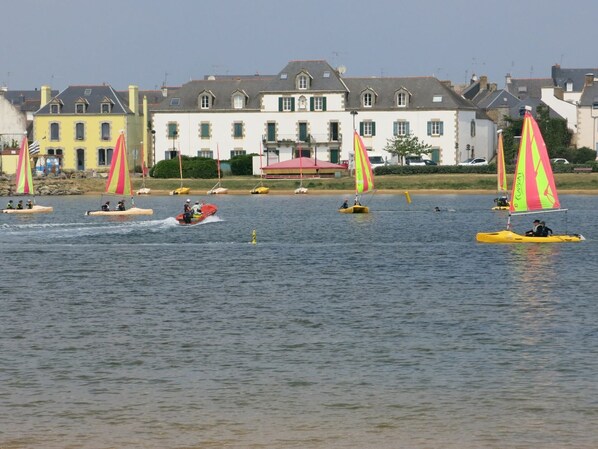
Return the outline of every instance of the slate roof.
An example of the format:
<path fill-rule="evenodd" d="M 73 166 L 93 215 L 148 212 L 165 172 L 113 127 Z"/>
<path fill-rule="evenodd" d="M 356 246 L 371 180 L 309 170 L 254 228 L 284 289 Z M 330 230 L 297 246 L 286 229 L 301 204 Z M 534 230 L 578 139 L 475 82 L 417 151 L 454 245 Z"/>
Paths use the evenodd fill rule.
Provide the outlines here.
<path fill-rule="evenodd" d="M 541 97 L 541 89 L 544 87 L 552 87 L 553 83 L 551 78 L 535 78 L 523 79 L 511 78 L 511 82 L 506 85 L 506 90 L 519 99 L 531 98 L 540 99 Z"/>
<path fill-rule="evenodd" d="M 26 90 L 6 91 L 3 95 L 9 103 L 10 102 L 14 106 L 24 112 L 35 112 L 40 108 L 41 100 L 41 90 Z M 51 95 L 54 96 L 58 94 L 58 90 L 51 91 Z"/>
<path fill-rule="evenodd" d="M 508 108 L 514 107 L 515 105 L 519 104 L 520 100 L 515 96 L 510 93 L 504 89 L 493 91 L 487 91 L 486 95 L 482 95 L 478 98 L 474 99 L 478 107 L 485 109 L 491 109 L 507 107 Z"/>
<path fill-rule="evenodd" d="M 51 99 L 50 102 L 39 110 L 38 114 L 50 114 L 50 106 L 55 99 L 59 100 L 62 104 L 61 114 L 75 114 L 75 105 L 79 99 L 83 98 L 87 101 L 89 105 L 85 114 L 100 114 L 101 103 L 106 99 L 111 100 L 114 105 L 111 114 L 132 114 L 127 105 L 127 100 L 120 95 L 109 85 L 84 85 L 82 86 L 70 86 Z"/>
<path fill-rule="evenodd" d="M 307 74 L 312 78 L 308 92 L 346 92 L 347 88 L 341 79 L 337 71 L 330 66 L 326 61 L 320 60 L 298 60 L 296 61 L 290 61 L 267 86 L 267 92 L 271 93 L 282 92 L 296 92 L 296 76 L 303 72 Z"/>
<path fill-rule="evenodd" d="M 580 92 L 583 90 L 585 82 L 585 75 L 591 73 L 598 77 L 598 68 L 582 68 L 568 69 L 562 68 L 558 65 L 554 65 L 551 70 L 552 74 L 552 80 L 555 86 L 562 87 L 565 92 L 566 90 L 566 83 L 570 80 L 573 84 L 573 91 Z"/>
<path fill-rule="evenodd" d="M 598 103 L 598 83 L 594 82 L 593 84 L 584 88 L 581 96 L 579 106 L 593 106 L 594 103 Z"/>
<path fill-rule="evenodd" d="M 377 95 L 371 110 L 388 110 L 397 109 L 395 101 L 395 93 L 401 89 L 405 89 L 411 94 L 407 110 L 420 109 L 475 109 L 476 107 L 473 103 L 459 95 L 446 85 L 433 77 L 407 77 L 403 78 L 343 78 L 350 91 L 346 105 L 348 109 L 361 109 L 361 95 L 365 89 L 371 89 Z M 433 98 L 438 95 L 442 96 L 442 102 L 434 102 Z"/>

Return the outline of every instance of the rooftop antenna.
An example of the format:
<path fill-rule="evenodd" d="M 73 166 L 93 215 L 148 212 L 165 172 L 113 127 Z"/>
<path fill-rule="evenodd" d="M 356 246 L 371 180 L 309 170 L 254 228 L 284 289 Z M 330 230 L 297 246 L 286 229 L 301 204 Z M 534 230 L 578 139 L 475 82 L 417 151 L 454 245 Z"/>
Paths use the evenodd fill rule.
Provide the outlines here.
<path fill-rule="evenodd" d="M 168 72 L 165 71 L 164 79 L 162 85 L 164 88 L 166 85 L 167 80 Z"/>
<path fill-rule="evenodd" d="M 532 78 L 533 73 L 534 69 L 533 66 L 534 65 L 530 66 L 530 78 Z"/>

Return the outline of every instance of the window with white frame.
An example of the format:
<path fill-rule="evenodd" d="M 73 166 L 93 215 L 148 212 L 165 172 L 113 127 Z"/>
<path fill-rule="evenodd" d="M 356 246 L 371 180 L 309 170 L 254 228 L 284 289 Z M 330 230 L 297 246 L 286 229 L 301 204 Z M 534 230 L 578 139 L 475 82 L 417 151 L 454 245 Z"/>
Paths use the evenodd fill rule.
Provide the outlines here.
<path fill-rule="evenodd" d="M 367 92 L 363 94 L 363 98 L 362 103 L 363 103 L 363 107 L 372 107 L 373 102 L 372 93 L 368 92 Z"/>
<path fill-rule="evenodd" d="M 405 136 L 409 135 L 409 122 L 404 120 L 399 120 L 393 123 L 393 135 L 398 136 Z"/>
<path fill-rule="evenodd" d="M 368 137 L 373 135 L 373 122 L 369 121 L 365 121 L 364 123 L 363 121 L 363 136 L 367 136 Z"/>
<path fill-rule="evenodd" d="M 443 100 L 443 96 L 441 95 L 434 95 L 432 101 L 435 103 L 441 103 Z"/>
<path fill-rule="evenodd" d="M 430 136 L 439 136 L 443 135 L 443 122 L 439 120 L 432 120 L 427 123 L 427 134 Z"/>
<path fill-rule="evenodd" d="M 400 107 L 406 107 L 407 105 L 407 94 L 404 92 L 399 92 L 397 95 L 397 106 Z"/>
<path fill-rule="evenodd" d="M 300 90 L 304 90 L 308 88 L 308 77 L 305 75 L 299 75 L 297 81 L 297 88 Z"/>
<path fill-rule="evenodd" d="M 212 151 L 209 149 L 202 149 L 197 152 L 197 156 L 202 158 L 206 158 L 213 159 L 213 151 Z"/>
<path fill-rule="evenodd" d="M 283 97 L 282 100 L 282 110 L 286 112 L 291 111 L 292 109 L 292 98 L 290 97 Z"/>
<path fill-rule="evenodd" d="M 235 150 L 231 150 L 230 155 L 231 158 L 238 156 L 244 156 L 246 155 L 246 151 L 242 149 L 233 149 Z"/>
<path fill-rule="evenodd" d="M 203 109 L 209 109 L 210 107 L 210 99 L 209 95 L 205 94 L 200 96 L 200 108 Z"/>
<path fill-rule="evenodd" d="M 317 111 L 323 111 L 324 109 L 323 105 L 324 103 L 323 97 L 314 97 L 314 110 Z"/>
<path fill-rule="evenodd" d="M 81 102 L 79 102 L 75 104 L 75 113 L 78 114 L 83 114 L 85 111 L 85 104 Z"/>
<path fill-rule="evenodd" d="M 244 105 L 244 96 L 240 94 L 236 94 L 233 98 L 233 108 L 236 109 L 243 109 Z"/>

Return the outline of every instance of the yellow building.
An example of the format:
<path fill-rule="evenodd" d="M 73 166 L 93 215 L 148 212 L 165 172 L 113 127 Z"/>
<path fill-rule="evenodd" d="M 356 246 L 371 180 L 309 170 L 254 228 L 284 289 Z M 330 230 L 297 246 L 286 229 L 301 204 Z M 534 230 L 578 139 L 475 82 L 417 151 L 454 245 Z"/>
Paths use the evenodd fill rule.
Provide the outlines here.
<path fill-rule="evenodd" d="M 49 86 L 42 86 L 41 95 L 41 107 L 34 115 L 34 140 L 39 143 L 39 152 L 36 165 L 37 169 L 50 172 L 63 171 L 108 171 L 116 141 L 120 132 L 125 132 L 130 170 L 141 166 L 142 159 L 142 147 L 147 149 L 150 144 L 147 115 L 147 101 L 143 99 L 143 107 L 140 108 L 138 86 L 129 86 L 128 97 L 117 92 L 110 85 L 89 85 L 87 86 L 70 86 L 51 99 Z M 149 151 L 145 151 L 146 164 Z"/>

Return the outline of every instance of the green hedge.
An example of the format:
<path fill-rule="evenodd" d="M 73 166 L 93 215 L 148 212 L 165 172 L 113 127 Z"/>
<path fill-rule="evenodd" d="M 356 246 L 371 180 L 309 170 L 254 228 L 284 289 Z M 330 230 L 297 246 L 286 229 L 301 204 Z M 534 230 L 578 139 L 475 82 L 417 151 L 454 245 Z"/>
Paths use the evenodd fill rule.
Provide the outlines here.
<path fill-rule="evenodd" d="M 217 177 L 217 161 L 213 159 L 208 158 L 192 157 L 182 156 L 182 170 L 183 178 L 197 178 L 208 179 Z M 150 169 L 150 176 L 156 178 L 179 178 L 180 174 L 178 157 L 173 159 L 160 161 Z"/>
<path fill-rule="evenodd" d="M 251 176 L 253 173 L 253 154 L 248 155 L 232 157 L 230 161 L 231 172 L 233 176 Z"/>
<path fill-rule="evenodd" d="M 447 165 L 426 166 L 408 165 L 401 166 L 399 165 L 394 165 L 378 167 L 374 169 L 375 175 L 403 175 L 426 174 L 434 174 L 432 173 L 445 174 L 474 173 L 485 174 L 495 174 L 497 170 L 496 165 L 491 164 L 484 166 L 469 166 Z M 511 169 L 512 173 L 514 170 L 514 165 Z M 510 170 L 508 166 L 506 170 Z"/>

